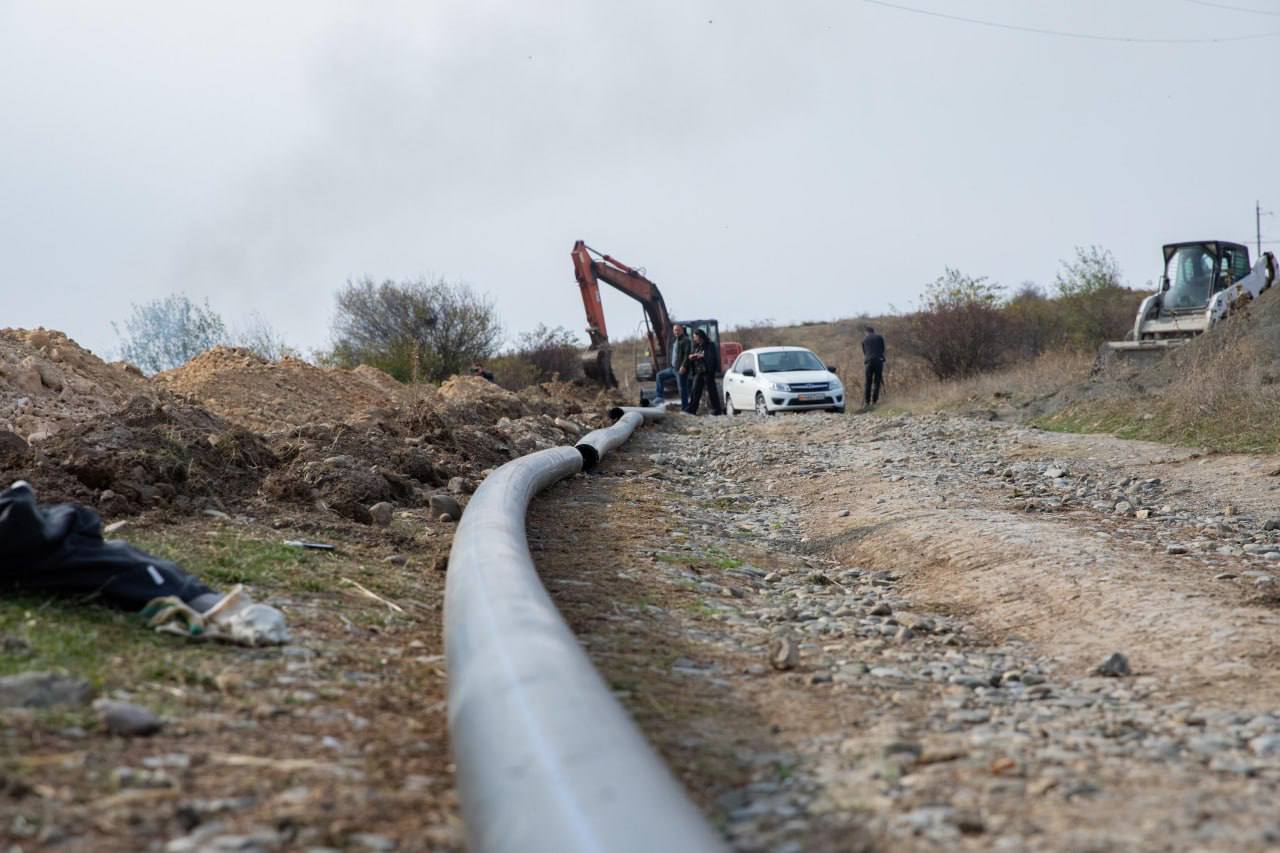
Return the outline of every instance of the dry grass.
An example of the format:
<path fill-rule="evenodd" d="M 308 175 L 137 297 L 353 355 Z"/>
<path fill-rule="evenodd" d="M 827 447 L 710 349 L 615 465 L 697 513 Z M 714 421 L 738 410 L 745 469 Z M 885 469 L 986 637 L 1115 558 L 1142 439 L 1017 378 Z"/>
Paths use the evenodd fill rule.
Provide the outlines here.
<path fill-rule="evenodd" d="M 1113 369 L 1084 394 L 1037 422 L 1045 428 L 1077 432 L 1109 432 L 1120 436 L 1230 452 L 1276 452 L 1280 447 L 1280 304 L 1264 303 L 1253 313 L 1232 320 L 1145 370 L 1122 366 Z"/>
<path fill-rule="evenodd" d="M 1064 388 L 1087 379 L 1093 359 L 1091 355 L 1069 350 L 1062 350 L 1043 354 L 1036 358 L 996 371 L 965 379 L 948 380 L 923 377 L 899 392 L 890 386 L 885 408 L 894 411 L 925 412 L 980 409 L 993 410 L 1009 409 L 1024 410 L 1051 398 Z"/>

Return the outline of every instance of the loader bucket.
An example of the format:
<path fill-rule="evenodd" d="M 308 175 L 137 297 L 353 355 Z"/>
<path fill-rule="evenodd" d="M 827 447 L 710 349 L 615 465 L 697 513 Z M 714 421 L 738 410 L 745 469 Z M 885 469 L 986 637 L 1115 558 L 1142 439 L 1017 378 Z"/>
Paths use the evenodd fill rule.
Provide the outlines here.
<path fill-rule="evenodd" d="M 1114 367 L 1123 366 L 1141 369 L 1148 367 L 1159 361 L 1175 346 L 1182 342 L 1169 340 L 1135 342 L 1126 340 L 1105 343 L 1100 347 L 1091 370 L 1091 376 L 1097 376 Z"/>
<path fill-rule="evenodd" d="M 599 349 L 590 349 L 584 352 L 580 356 L 584 374 L 588 380 L 607 388 L 617 388 L 619 384 L 613 372 L 611 362 L 611 350 L 604 348 Z"/>

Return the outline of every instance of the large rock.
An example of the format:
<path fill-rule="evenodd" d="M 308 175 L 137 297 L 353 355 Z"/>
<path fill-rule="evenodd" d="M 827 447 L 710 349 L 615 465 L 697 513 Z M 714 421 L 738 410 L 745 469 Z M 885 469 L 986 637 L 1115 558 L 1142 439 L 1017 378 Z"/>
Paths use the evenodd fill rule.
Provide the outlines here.
<path fill-rule="evenodd" d="M 450 520 L 457 520 L 461 518 L 462 512 L 461 506 L 457 500 L 450 495 L 444 494 L 435 494 L 430 499 L 430 506 L 434 513 L 438 515 L 446 515 L 450 516 Z"/>
<path fill-rule="evenodd" d="M 769 652 L 769 663 L 775 669 L 784 671 L 792 669 L 798 665 L 800 653 L 799 644 L 789 637 L 779 637 L 772 641 Z"/>
<path fill-rule="evenodd" d="M 127 737 L 152 735 L 160 730 L 163 724 L 162 720 L 149 709 L 131 703 L 106 699 L 99 699 L 92 704 L 106 729 L 113 734 Z"/>
<path fill-rule="evenodd" d="M 11 456 L 17 456 L 25 453 L 28 449 L 28 443 L 23 437 L 9 430 L 4 429 L 0 429 L 0 459 Z"/>
<path fill-rule="evenodd" d="M 369 508 L 369 513 L 374 524 L 381 526 L 388 526 L 393 519 L 394 505 L 384 501 L 375 504 Z"/>
<path fill-rule="evenodd" d="M 44 708 L 59 705 L 77 705 L 87 703 L 93 696 L 93 687 L 82 678 L 57 673 L 36 671 L 0 678 L 0 707 Z"/>

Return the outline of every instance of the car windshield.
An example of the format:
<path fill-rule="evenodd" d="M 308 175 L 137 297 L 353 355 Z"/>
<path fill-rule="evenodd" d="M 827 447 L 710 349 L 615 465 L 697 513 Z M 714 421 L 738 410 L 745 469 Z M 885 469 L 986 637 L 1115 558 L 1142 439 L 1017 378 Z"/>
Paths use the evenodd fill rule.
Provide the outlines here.
<path fill-rule="evenodd" d="M 826 370 L 826 366 L 811 352 L 806 350 L 768 352 L 758 353 L 760 372 L 767 373 L 813 370 Z"/>
<path fill-rule="evenodd" d="M 1170 311 L 1201 309 L 1209 302 L 1214 275 L 1215 257 L 1206 245 L 1179 247 L 1169 261 L 1166 273 L 1171 285 L 1163 300 L 1163 307 Z"/>

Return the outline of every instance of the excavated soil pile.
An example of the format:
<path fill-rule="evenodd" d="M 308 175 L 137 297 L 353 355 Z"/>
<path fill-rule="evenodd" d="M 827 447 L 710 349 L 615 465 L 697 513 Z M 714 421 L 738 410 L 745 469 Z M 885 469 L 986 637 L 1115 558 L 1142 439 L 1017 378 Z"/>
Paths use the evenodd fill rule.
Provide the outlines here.
<path fill-rule="evenodd" d="M 38 426 L 38 435 L 0 428 L 0 481 L 29 480 L 46 501 L 73 500 L 93 506 L 108 517 L 156 509 L 184 514 L 203 509 L 240 510 L 267 516 L 287 505 L 313 508 L 365 523 L 375 520 L 370 508 L 385 501 L 402 508 L 427 506 L 442 491 L 464 496 L 491 469 L 527 452 L 575 442 L 588 429 L 605 424 L 604 412 L 620 400 L 571 383 L 549 383 L 513 393 L 477 377 L 455 377 L 440 387 L 407 388 L 374 369 L 330 370 L 291 360 L 272 364 L 244 350 L 220 347 L 150 381 L 133 372 L 106 364 L 56 332 L 5 331 L 0 338 L 5 411 L 20 412 L 22 430 Z"/>
<path fill-rule="evenodd" d="M 65 429 L 38 443 L 20 447 L 16 442 L 0 442 L 0 475 L 6 483 L 21 478 L 35 485 L 43 501 L 76 501 L 94 506 L 109 517 L 167 506 L 182 513 L 199 508 L 218 509 L 255 493 L 266 471 L 278 463 L 263 438 L 228 423 L 201 408 L 139 395 L 113 414 Z"/>
<path fill-rule="evenodd" d="M 180 395 L 245 428 L 264 432 L 320 422 L 340 422 L 372 409 L 391 408 L 406 403 L 411 395 L 405 387 L 381 371 L 364 365 L 353 369 L 323 368 L 292 358 L 272 363 L 243 348 L 216 347 L 200 355 L 181 367 L 158 374 L 152 379 L 158 386 Z"/>
<path fill-rule="evenodd" d="M 0 434 L 0 444 L 12 446 L 18 442 L 39 442 L 64 429 L 99 418 L 120 408 L 133 396 L 147 391 L 148 383 L 136 369 L 106 363 L 59 331 L 29 330 L 0 328 Z"/>
<path fill-rule="evenodd" d="M 560 383 L 534 387 L 516 394 L 477 377 L 454 377 L 438 389 L 425 385 L 409 407 L 391 412 L 380 410 L 365 412 L 342 423 L 315 423 L 266 436 L 284 466 L 267 477 L 263 492 L 273 499 L 313 502 L 350 519 L 371 521 L 370 506 L 385 501 L 404 507 L 423 506 L 444 487 L 454 494 L 468 494 L 490 469 L 531 451 L 575 442 L 587 429 L 602 425 L 612 398 L 597 399 L 596 393 Z M 585 416 L 579 399 L 591 405 L 594 413 Z"/>

